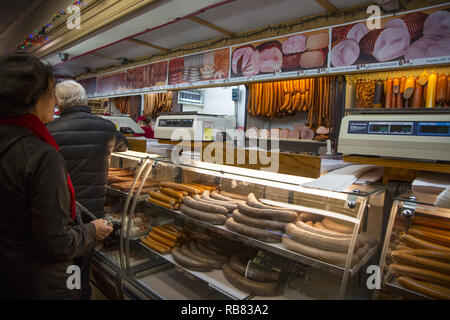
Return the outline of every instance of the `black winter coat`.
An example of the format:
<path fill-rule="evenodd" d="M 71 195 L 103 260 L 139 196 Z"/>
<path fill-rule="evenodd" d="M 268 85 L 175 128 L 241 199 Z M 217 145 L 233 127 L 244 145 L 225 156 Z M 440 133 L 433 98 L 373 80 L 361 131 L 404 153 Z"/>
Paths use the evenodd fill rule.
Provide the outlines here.
<path fill-rule="evenodd" d="M 63 157 L 50 145 L 40 140 L 28 129 L 20 126 L 0 126 L 0 299 L 77 299 L 81 297 L 81 290 L 68 290 L 67 281 L 70 274 L 66 273 L 70 265 L 77 264 L 77 260 L 83 255 L 92 251 L 95 245 L 95 228 L 94 224 L 75 225 L 70 213 L 70 196 L 67 184 L 67 172 Z"/>
<path fill-rule="evenodd" d="M 110 121 L 91 113 L 89 107 L 83 106 L 76 106 L 66 108 L 61 112 L 60 117 L 47 125 L 48 129 L 59 145 L 61 154 L 64 158 L 74 187 L 76 200 L 79 202 L 100 219 L 104 214 L 105 186 L 107 180 L 111 151 L 119 152 L 128 150 L 128 144 L 126 139 L 121 133 L 117 131 L 115 125 Z"/>

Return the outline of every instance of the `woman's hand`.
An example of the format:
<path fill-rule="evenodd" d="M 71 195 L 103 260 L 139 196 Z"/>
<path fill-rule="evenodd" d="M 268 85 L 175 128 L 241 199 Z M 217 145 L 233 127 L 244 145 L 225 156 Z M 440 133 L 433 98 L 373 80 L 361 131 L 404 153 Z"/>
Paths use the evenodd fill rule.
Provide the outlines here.
<path fill-rule="evenodd" d="M 102 219 L 99 219 L 89 222 L 94 224 L 96 229 L 96 240 L 104 240 L 113 230 L 113 228 L 107 225 L 107 221 Z"/>

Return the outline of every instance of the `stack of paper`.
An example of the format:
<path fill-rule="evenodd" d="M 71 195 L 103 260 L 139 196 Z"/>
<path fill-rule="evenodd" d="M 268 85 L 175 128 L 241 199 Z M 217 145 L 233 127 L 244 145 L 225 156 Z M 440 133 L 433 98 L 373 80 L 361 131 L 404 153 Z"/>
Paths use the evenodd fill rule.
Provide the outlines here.
<path fill-rule="evenodd" d="M 435 206 L 445 208 L 450 208 L 450 184 L 446 189 L 439 194 L 435 202 L 434 203 Z"/>
<path fill-rule="evenodd" d="M 334 191 L 342 191 L 350 186 L 361 176 L 366 172 L 373 169 L 381 167 L 370 165 L 352 165 L 350 166 L 335 170 L 329 173 L 322 176 L 314 181 L 303 184 L 302 186 L 314 188 L 324 189 Z"/>
<path fill-rule="evenodd" d="M 450 182 L 450 174 L 430 172 L 423 172 L 413 181 L 412 186 L 412 191 L 416 192 L 435 193 L 439 193 L 446 189 Z"/>

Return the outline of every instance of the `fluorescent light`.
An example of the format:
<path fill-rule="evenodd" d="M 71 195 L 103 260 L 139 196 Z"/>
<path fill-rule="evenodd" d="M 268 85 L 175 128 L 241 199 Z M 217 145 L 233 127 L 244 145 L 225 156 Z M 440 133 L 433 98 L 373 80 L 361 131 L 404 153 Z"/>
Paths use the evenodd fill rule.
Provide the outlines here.
<path fill-rule="evenodd" d="M 344 193 L 306 187 L 302 187 L 300 184 L 315 180 L 316 179 L 276 173 L 266 171 L 243 168 L 196 161 L 193 161 L 179 158 L 182 159 L 180 166 L 187 165 L 191 171 L 203 174 L 253 183 L 272 187 L 287 190 L 336 199 L 347 201 L 348 195 Z"/>
<path fill-rule="evenodd" d="M 148 158 L 152 159 L 156 158 L 161 157 L 161 155 L 138 152 L 130 150 L 123 152 L 112 152 L 111 155 L 123 158 L 125 158 L 133 160 L 140 160 Z"/>

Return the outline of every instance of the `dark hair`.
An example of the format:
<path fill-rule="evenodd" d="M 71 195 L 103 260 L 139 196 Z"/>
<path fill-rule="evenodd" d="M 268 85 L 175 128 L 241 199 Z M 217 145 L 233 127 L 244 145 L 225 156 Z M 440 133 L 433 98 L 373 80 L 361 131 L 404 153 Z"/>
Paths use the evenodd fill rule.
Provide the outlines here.
<path fill-rule="evenodd" d="M 49 87 L 51 79 L 53 79 L 53 71 L 51 66 L 44 64 L 37 58 L 30 54 L 22 53 L 14 53 L 0 57 L 0 116 L 17 116 L 22 115 L 28 112 L 34 107 L 41 96 Z"/>

